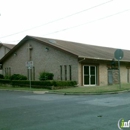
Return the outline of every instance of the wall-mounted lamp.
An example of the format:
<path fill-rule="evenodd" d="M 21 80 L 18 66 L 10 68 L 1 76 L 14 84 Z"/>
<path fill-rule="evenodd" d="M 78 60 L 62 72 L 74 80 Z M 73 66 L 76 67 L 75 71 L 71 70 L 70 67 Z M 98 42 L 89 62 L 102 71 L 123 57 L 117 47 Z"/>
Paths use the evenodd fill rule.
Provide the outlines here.
<path fill-rule="evenodd" d="M 48 52 L 49 50 L 48 46 L 47 48 L 46 46 L 45 51 Z"/>
<path fill-rule="evenodd" d="M 2 64 L 0 64 L 0 69 L 2 69 Z"/>
<path fill-rule="evenodd" d="M 17 53 L 15 51 L 14 56 L 17 56 Z"/>

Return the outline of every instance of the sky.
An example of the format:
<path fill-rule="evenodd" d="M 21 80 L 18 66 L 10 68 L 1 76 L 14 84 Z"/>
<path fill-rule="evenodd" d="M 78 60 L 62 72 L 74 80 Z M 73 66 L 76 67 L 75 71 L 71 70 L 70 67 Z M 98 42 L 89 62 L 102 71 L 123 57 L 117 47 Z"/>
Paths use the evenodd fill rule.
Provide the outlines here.
<path fill-rule="evenodd" d="M 71 41 L 88 44 L 102 46 L 111 47 L 119 49 L 126 49 L 130 50 L 130 0 L 0 0 L 0 42 L 4 43 L 17 44 L 21 40 L 27 35 L 43 37 Z"/>

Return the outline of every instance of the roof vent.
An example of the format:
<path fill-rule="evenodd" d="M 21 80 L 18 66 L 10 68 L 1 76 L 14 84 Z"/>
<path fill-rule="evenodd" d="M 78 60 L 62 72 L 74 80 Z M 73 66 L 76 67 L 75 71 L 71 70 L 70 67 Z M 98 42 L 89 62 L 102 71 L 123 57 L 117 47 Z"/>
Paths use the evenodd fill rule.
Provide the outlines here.
<path fill-rule="evenodd" d="M 55 44 L 57 42 L 55 40 L 49 39 L 49 41 L 48 39 L 49 43 L 51 43 Z"/>

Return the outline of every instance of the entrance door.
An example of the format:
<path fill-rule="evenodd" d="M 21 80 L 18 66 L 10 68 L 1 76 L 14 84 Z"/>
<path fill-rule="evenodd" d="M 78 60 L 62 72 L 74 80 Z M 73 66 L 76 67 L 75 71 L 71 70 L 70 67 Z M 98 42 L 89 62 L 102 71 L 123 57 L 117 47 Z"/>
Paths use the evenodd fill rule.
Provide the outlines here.
<path fill-rule="evenodd" d="M 83 85 L 86 86 L 91 86 L 91 85 L 95 86 L 96 84 L 96 66 L 83 66 Z"/>

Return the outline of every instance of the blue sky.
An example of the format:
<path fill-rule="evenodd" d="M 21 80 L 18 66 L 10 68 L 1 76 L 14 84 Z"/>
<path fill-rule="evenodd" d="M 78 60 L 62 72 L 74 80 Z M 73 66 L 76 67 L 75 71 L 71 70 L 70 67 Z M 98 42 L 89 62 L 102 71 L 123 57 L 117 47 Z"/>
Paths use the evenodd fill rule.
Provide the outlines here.
<path fill-rule="evenodd" d="M 27 35 L 59 39 L 95 45 L 113 47 L 115 48 L 130 49 L 130 4 L 130 0 L 0 0 L 0 42 L 6 43 L 17 44 L 21 39 Z"/>

